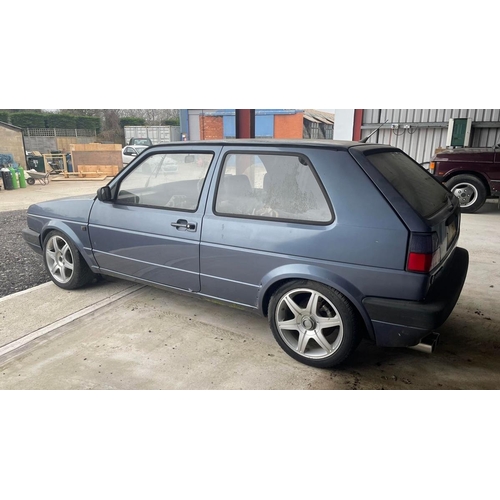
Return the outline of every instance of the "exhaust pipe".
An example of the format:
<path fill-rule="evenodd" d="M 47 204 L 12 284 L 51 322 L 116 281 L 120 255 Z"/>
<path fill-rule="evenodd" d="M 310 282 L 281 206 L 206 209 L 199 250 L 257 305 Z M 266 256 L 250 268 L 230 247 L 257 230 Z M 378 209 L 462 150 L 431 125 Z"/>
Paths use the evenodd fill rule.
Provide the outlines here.
<path fill-rule="evenodd" d="M 418 350 L 416 351 L 424 352 L 429 354 L 433 352 L 438 344 L 439 340 L 440 334 L 436 332 L 432 332 L 427 336 L 422 339 L 420 343 L 415 346 L 408 347 L 411 349 Z"/>

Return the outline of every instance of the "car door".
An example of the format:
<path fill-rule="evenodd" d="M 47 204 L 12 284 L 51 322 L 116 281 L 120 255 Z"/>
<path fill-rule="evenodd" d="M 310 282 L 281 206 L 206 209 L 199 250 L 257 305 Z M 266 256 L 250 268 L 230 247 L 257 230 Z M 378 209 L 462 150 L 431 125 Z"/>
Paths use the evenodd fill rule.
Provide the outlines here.
<path fill-rule="evenodd" d="M 129 146 L 123 149 L 122 156 L 122 161 L 124 165 L 126 165 L 132 161 L 137 155 L 137 151 L 133 147 Z"/>
<path fill-rule="evenodd" d="M 500 191 L 500 144 L 495 146 L 494 166 L 491 175 L 492 188 L 497 191 Z"/>
<path fill-rule="evenodd" d="M 156 149 L 150 152 L 130 170 L 123 173 L 111 185 L 111 201 L 96 200 L 92 209 L 89 221 L 89 230 L 94 256 L 99 266 L 106 272 L 119 276 L 137 278 L 144 281 L 192 291 L 200 291 L 199 268 L 199 248 L 201 225 L 205 207 L 208 185 L 207 180 L 213 173 L 211 168 L 221 148 L 180 148 L 173 150 L 169 148 Z"/>

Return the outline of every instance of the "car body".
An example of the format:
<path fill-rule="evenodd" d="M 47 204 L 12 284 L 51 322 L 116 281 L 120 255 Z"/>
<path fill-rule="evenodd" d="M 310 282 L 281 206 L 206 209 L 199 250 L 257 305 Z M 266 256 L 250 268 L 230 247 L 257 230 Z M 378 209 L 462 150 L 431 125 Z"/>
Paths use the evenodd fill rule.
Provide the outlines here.
<path fill-rule="evenodd" d="M 144 150 L 149 146 L 141 146 L 137 145 L 139 146 L 125 146 L 122 150 L 122 160 L 123 166 L 127 165 Z"/>
<path fill-rule="evenodd" d="M 468 252 L 456 246 L 461 228 L 459 200 L 401 150 L 390 146 L 334 141 L 227 140 L 171 143 L 148 148 L 94 196 L 43 202 L 29 207 L 24 239 L 43 258 L 51 279 L 61 288 L 72 289 L 88 284 L 94 276 L 101 274 L 196 295 L 252 310 L 268 317 L 273 335 L 285 352 L 301 362 L 317 367 L 334 367 L 350 355 L 363 337 L 378 345 L 392 347 L 414 346 L 447 319 L 460 295 L 468 269 Z"/>
<path fill-rule="evenodd" d="M 429 170 L 439 181 L 444 183 L 459 199 L 462 211 L 466 213 L 473 213 L 480 209 L 488 198 L 495 198 L 500 196 L 500 145 L 487 148 L 459 148 L 443 150 L 434 155 L 430 162 Z"/>
<path fill-rule="evenodd" d="M 152 146 L 153 144 L 150 138 L 144 138 L 132 137 L 129 141 L 128 145 L 133 145 L 148 146 Z"/>

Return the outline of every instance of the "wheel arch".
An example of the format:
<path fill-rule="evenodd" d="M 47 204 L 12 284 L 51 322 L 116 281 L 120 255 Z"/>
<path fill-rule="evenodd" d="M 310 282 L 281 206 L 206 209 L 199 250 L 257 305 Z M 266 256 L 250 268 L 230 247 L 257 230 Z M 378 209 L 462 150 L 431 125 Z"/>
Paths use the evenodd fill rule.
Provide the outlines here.
<path fill-rule="evenodd" d="M 363 294 L 353 285 L 340 276 L 326 269 L 317 266 L 292 264 L 292 265 L 283 266 L 272 271 L 263 277 L 258 299 L 258 309 L 266 318 L 268 314 L 269 305 L 272 295 L 282 286 L 287 283 L 296 280 L 305 280 L 317 282 L 337 290 L 345 296 L 351 303 L 359 315 L 369 337 L 374 340 L 374 333 L 371 321 L 362 303 Z"/>
<path fill-rule="evenodd" d="M 43 252 L 44 243 L 47 236 L 50 232 L 54 230 L 58 231 L 71 240 L 89 267 L 90 268 L 94 268 L 98 265 L 85 249 L 85 247 L 82 241 L 71 227 L 63 221 L 59 220 L 51 220 L 43 227 L 40 236 L 40 241 Z"/>
<path fill-rule="evenodd" d="M 481 181 L 484 186 L 486 190 L 487 196 L 490 197 L 491 195 L 491 190 L 490 185 L 486 176 L 482 173 L 477 171 L 463 170 L 453 170 L 447 174 L 443 178 L 443 182 L 447 182 L 458 176 L 463 175 L 467 175 L 472 176 L 476 178 Z"/>

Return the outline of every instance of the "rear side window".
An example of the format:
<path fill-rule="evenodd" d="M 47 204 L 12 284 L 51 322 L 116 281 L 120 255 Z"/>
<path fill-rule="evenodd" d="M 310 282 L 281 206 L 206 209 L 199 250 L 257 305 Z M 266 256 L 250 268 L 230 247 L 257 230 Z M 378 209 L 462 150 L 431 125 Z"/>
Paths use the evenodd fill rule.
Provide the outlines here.
<path fill-rule="evenodd" d="M 300 156 L 280 154 L 257 154 L 235 153 L 226 156 L 218 187 L 215 208 L 217 214 L 224 215 L 315 223 L 325 224 L 331 222 L 333 218 L 331 209 L 324 193 L 308 161 Z"/>
<path fill-rule="evenodd" d="M 370 154 L 366 157 L 410 205 L 416 211 L 424 218 L 429 218 L 443 208 L 449 199 L 448 191 L 440 184 L 417 163 L 402 152 L 395 151 Z"/>

